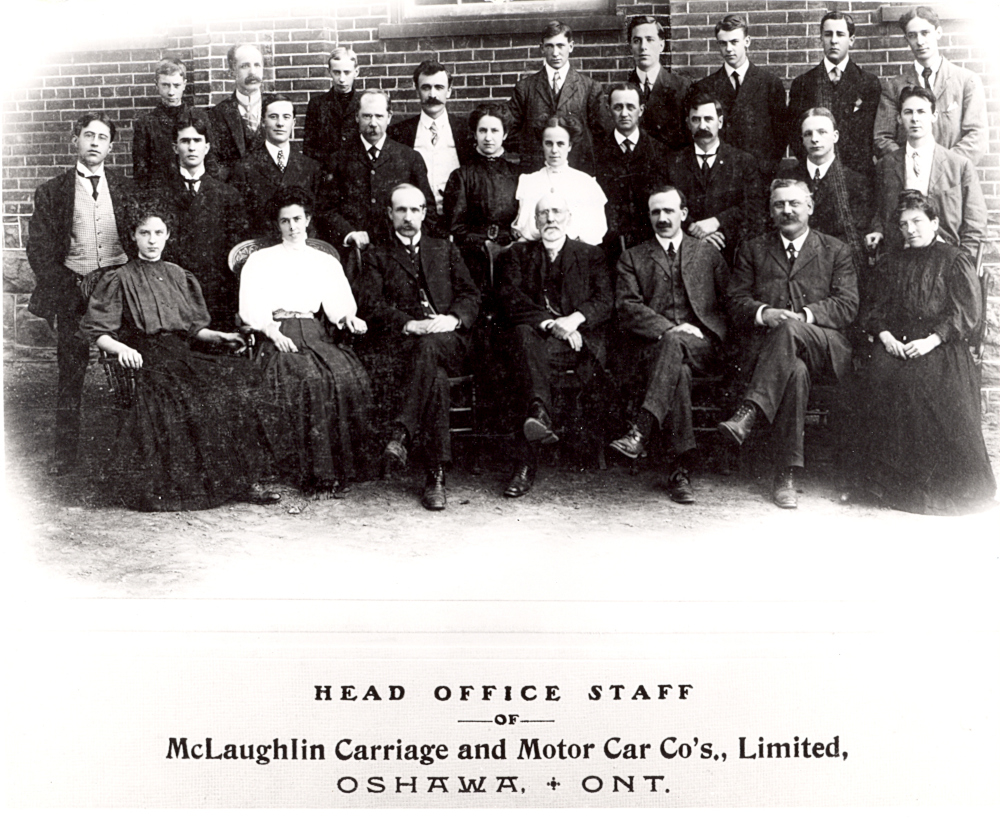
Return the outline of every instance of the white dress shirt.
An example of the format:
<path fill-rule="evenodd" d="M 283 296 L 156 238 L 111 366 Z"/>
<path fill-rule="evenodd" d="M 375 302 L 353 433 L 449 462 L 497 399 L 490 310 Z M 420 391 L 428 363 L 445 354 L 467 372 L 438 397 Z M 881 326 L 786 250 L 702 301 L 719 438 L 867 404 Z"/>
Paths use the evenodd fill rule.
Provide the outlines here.
<path fill-rule="evenodd" d="M 934 143 L 917 148 L 907 144 L 905 148 L 905 188 L 919 190 L 925 197 L 928 193 L 929 179 L 934 150 Z M 917 157 L 917 163 L 920 171 L 919 175 L 914 173 L 914 157 L 915 153 Z"/>
<path fill-rule="evenodd" d="M 807 171 L 811 182 L 815 179 L 816 171 L 819 170 L 820 178 L 822 181 L 829 170 L 835 157 L 835 155 L 832 151 L 829 158 L 825 164 L 821 165 L 817 165 L 808 159 L 806 161 Z"/>
<path fill-rule="evenodd" d="M 262 94 L 258 93 L 252 97 L 246 95 L 235 89 L 235 95 L 238 105 L 240 115 L 247 123 L 250 130 L 256 131 L 260 124 L 262 115 L 261 105 L 262 103 Z"/>
<path fill-rule="evenodd" d="M 846 56 L 839 64 L 831 62 L 828 58 L 824 57 L 823 62 L 827 76 L 830 77 L 831 72 L 836 68 L 840 70 L 840 78 L 842 78 L 849 62 L 849 56 Z"/>
<path fill-rule="evenodd" d="M 929 78 L 930 87 L 933 89 L 944 58 L 940 55 L 928 66 L 932 72 Z M 914 60 L 914 66 L 919 86 L 924 87 L 923 73 L 924 67 L 918 62 Z"/>
<path fill-rule="evenodd" d="M 265 139 L 265 146 L 276 166 L 278 165 L 278 159 L 277 154 L 279 150 L 282 151 L 283 160 L 285 167 L 287 167 L 291 150 L 290 149 L 290 141 L 280 145 L 276 145 Z"/>
<path fill-rule="evenodd" d="M 614 137 L 620 149 L 626 139 L 631 143 L 633 152 L 637 147 L 640 135 L 640 129 L 637 127 L 632 134 L 626 136 L 616 129 L 614 131 Z"/>
<path fill-rule="evenodd" d="M 733 69 L 727 64 L 724 66 L 731 85 L 733 84 L 732 76 L 735 72 L 739 77 L 741 88 L 745 81 L 746 74 L 750 65 L 749 59 L 746 59 L 739 68 Z"/>
<path fill-rule="evenodd" d="M 443 196 L 445 187 L 450 174 L 460 166 L 455 141 L 447 113 L 435 119 L 421 111 L 413 147 L 419 152 L 425 161 L 429 183 L 434 194 L 436 209 L 439 215 L 443 213 Z M 432 122 L 437 130 L 437 143 L 433 144 Z"/>

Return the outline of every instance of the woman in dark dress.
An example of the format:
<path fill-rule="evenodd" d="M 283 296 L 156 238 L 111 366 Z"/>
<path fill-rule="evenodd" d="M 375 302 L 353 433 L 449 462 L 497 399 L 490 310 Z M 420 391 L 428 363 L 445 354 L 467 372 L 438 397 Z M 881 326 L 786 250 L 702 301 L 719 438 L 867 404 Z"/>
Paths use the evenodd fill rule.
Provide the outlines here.
<path fill-rule="evenodd" d="M 916 190 L 902 193 L 896 215 L 907 247 L 882 259 L 876 271 L 871 302 L 862 310 L 861 327 L 875 338 L 871 360 L 860 376 L 855 401 L 856 422 L 863 487 L 894 508 L 923 514 L 958 514 L 990 504 L 997 490 L 981 430 L 979 381 L 968 343 L 982 311 L 980 288 L 972 261 L 965 251 L 937 240 L 938 218 L 932 203 Z"/>
<path fill-rule="evenodd" d="M 81 333 L 126 368 L 136 370 L 136 394 L 122 420 L 107 471 L 109 492 L 130 508 L 147 511 L 210 509 L 232 499 L 263 503 L 279 502 L 280 494 L 263 490 L 258 481 L 273 468 L 266 430 L 273 421 L 266 405 L 259 404 L 259 375 L 246 359 L 196 352 L 190 347 L 193 340 L 238 348 L 244 344 L 240 335 L 209 330 L 210 317 L 197 279 L 185 270 L 160 258 L 168 237 L 172 214 L 155 204 L 136 205 L 133 217 L 139 258 L 104 274 L 95 284 L 86 313 L 81 322 Z"/>
<path fill-rule="evenodd" d="M 489 263 L 484 247 L 487 238 L 503 247 L 512 243 L 511 226 L 519 210 L 515 195 L 519 175 L 518 166 L 509 161 L 504 152 L 503 143 L 511 123 L 510 115 L 505 106 L 494 103 L 486 103 L 477 107 L 470 116 L 469 124 L 475 138 L 476 152 L 473 161 L 454 170 L 448 180 L 444 194 L 444 205 L 448 228 L 481 292 L 490 293 L 492 284 L 488 280 Z"/>
<path fill-rule="evenodd" d="M 342 338 L 367 332 L 365 322 L 357 317 L 357 304 L 339 261 L 334 256 L 307 245 L 307 229 L 311 219 L 311 196 L 299 187 L 279 188 L 269 203 L 270 214 L 283 239 L 280 244 L 252 253 L 241 272 L 239 313 L 244 322 L 265 337 L 257 355 L 271 399 L 280 407 L 283 423 L 281 471 L 307 490 L 342 494 L 348 481 L 366 480 L 372 476 L 372 387 L 368 375 L 352 349 L 331 337 L 316 315 L 324 315 L 336 336 Z"/>

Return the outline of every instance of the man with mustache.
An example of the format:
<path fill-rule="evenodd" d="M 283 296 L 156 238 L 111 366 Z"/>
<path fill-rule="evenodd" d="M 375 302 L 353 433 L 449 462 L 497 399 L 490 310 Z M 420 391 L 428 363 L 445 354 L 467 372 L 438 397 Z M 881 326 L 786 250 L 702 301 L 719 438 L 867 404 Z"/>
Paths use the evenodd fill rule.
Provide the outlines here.
<path fill-rule="evenodd" d="M 609 444 L 613 450 L 633 460 L 641 456 L 657 428 L 669 433 L 669 445 L 672 456 L 666 487 L 669 498 L 682 505 L 695 502 L 689 474 L 693 465 L 696 445 L 693 430 L 691 396 L 691 375 L 707 373 L 717 359 L 725 339 L 726 327 L 723 305 L 729 269 L 713 243 L 684 234 L 680 228 L 687 215 L 683 193 L 668 184 L 655 189 L 648 198 L 648 216 L 656 237 L 625 251 L 618 261 L 615 304 L 620 326 L 627 332 L 625 360 L 634 363 L 642 397 L 640 406 L 633 414 L 627 434 Z"/>
<path fill-rule="evenodd" d="M 850 370 L 852 350 L 844 331 L 852 323 L 858 308 L 857 276 L 849 246 L 808 226 L 814 203 L 807 183 L 781 178 L 772 181 L 770 204 L 776 230 L 741 245 L 726 298 L 741 377 L 750 379 L 737 413 L 719 425 L 719 432 L 730 442 L 742 444 L 762 414 L 771 425 L 771 443 L 775 468 L 772 490 L 772 501 L 781 509 L 797 508 L 796 472 L 804 467 L 804 426 L 811 382 L 842 379 Z"/>
<path fill-rule="evenodd" d="M 567 237 L 567 228 L 571 216 L 570 205 L 558 194 L 546 193 L 535 206 L 535 221 L 542 238 L 529 242 L 517 242 L 501 257 L 500 296 L 506 317 L 513 330 L 512 365 L 519 377 L 526 410 L 515 471 L 503 494 L 508 498 L 519 498 L 531 490 L 537 469 L 539 445 L 558 442 L 550 416 L 552 371 L 572 368 L 587 389 L 605 360 L 605 325 L 612 312 L 611 280 L 602 249 Z"/>
<path fill-rule="evenodd" d="M 418 152 L 389 138 L 387 132 L 392 116 L 389 95 L 383 90 L 366 90 L 360 94 L 356 116 L 359 132 L 357 138 L 350 139 L 344 149 L 329 159 L 324 169 L 325 174 L 319 219 L 326 236 L 337 247 L 355 246 L 363 250 L 371 243 L 391 242 L 392 234 L 386 216 L 391 191 L 398 185 L 405 183 L 415 186 L 423 193 L 427 202 L 434 202 L 434 196 L 428 183 L 426 165 Z M 433 206 L 428 208 L 423 220 L 422 231 L 436 236 L 438 232 L 437 211 Z"/>
<path fill-rule="evenodd" d="M 905 147 L 906 134 L 899 120 L 899 96 L 904 87 L 922 87 L 932 92 L 936 100 L 937 118 L 933 125 L 933 137 L 937 144 L 967 158 L 975 165 L 987 150 L 987 106 L 982 82 L 976 73 L 951 63 L 940 52 L 940 42 L 944 35 L 939 18 L 932 8 L 918 5 L 901 16 L 899 23 L 914 57 L 914 62 L 906 67 L 902 74 L 884 81 L 875 124 L 874 142 L 879 158 Z"/>
<path fill-rule="evenodd" d="M 249 152 L 262 145 L 264 141 L 262 121 L 262 90 L 264 63 L 262 53 L 256 46 L 249 44 L 237 44 L 230 48 L 227 55 L 227 60 L 235 85 L 233 94 L 211 109 L 212 143 L 220 168 L 219 179 L 227 181 L 233 169 Z"/>
<path fill-rule="evenodd" d="M 457 132 L 453 130 L 446 106 L 452 90 L 450 74 L 445 66 L 435 60 L 425 60 L 414 70 L 413 79 L 420 101 L 421 114 L 393 123 L 387 131 L 391 139 L 417 150 L 423 158 L 428 171 L 428 180 L 435 197 L 435 209 L 439 216 L 443 214 L 444 190 L 451 172 L 471 160 L 474 148 L 463 122 Z"/>
<path fill-rule="evenodd" d="M 76 156 L 76 166 L 46 182 L 36 189 L 26 252 L 37 282 L 28 305 L 29 312 L 47 320 L 57 333 L 58 384 L 55 417 L 55 456 L 49 471 L 56 474 L 66 473 L 77 465 L 82 393 L 89 356 L 89 344 L 78 335 L 80 320 L 86 310 L 91 288 L 101 273 L 125 263 L 137 247 L 127 225 L 126 208 L 134 193 L 133 183 L 123 175 L 104 166 L 116 134 L 116 126 L 103 112 L 87 112 L 74 122 L 72 142 Z"/>
<path fill-rule="evenodd" d="M 693 139 L 693 144 L 671 154 L 668 161 L 668 179 L 686 196 L 688 211 L 686 230 L 695 238 L 707 240 L 714 244 L 729 264 L 734 260 L 737 244 L 762 232 L 765 207 L 764 190 L 754 157 L 722 141 L 718 135 L 724 123 L 723 106 L 717 96 L 693 88 L 685 102 L 686 122 Z"/>

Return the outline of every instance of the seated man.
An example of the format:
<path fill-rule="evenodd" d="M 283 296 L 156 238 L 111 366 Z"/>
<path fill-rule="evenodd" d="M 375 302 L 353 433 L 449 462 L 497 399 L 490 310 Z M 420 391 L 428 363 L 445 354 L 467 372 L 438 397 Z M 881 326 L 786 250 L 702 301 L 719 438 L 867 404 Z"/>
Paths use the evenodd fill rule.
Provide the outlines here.
<path fill-rule="evenodd" d="M 247 154 L 234 168 L 229 183 L 238 190 L 243 197 L 247 208 L 251 234 L 256 238 L 276 234 L 276 229 L 268 211 L 268 203 L 278 188 L 295 186 L 307 191 L 314 199 L 318 196 L 323 179 L 322 169 L 318 162 L 305 156 L 292 146 L 295 118 L 294 106 L 289 97 L 279 94 L 264 97 L 262 106 L 265 140 L 263 145 Z"/>
<path fill-rule="evenodd" d="M 739 334 L 735 347 L 741 351 L 741 371 L 752 373 L 741 405 L 732 418 L 719 424 L 719 432 L 741 445 L 761 412 L 772 425 L 775 468 L 772 499 L 779 508 L 793 509 L 798 506 L 794 470 L 804 466 L 804 425 L 811 381 L 823 378 L 842 378 L 850 369 L 852 348 L 843 331 L 852 323 L 858 308 L 857 277 L 849 248 L 842 242 L 808 227 L 813 208 L 812 196 L 805 182 L 777 178 L 771 185 L 771 211 L 777 229 L 740 246 L 727 301 L 732 329 Z"/>
<path fill-rule="evenodd" d="M 616 308 L 620 325 L 628 332 L 630 360 L 636 361 L 643 377 L 644 397 L 626 435 L 610 444 L 614 450 L 633 460 L 641 456 L 654 429 L 666 427 L 670 432 L 670 445 L 674 460 L 667 483 L 668 494 L 676 503 L 694 502 L 689 476 L 696 444 L 693 431 L 691 399 L 691 371 L 705 373 L 719 356 L 726 329 L 723 300 L 729 269 L 713 244 L 685 235 L 680 228 L 687 215 L 683 194 L 669 184 L 653 191 L 648 200 L 649 218 L 656 237 L 624 252 L 617 263 Z"/>
<path fill-rule="evenodd" d="M 537 468 L 537 444 L 558 442 L 550 419 L 552 371 L 559 368 L 573 368 L 586 384 L 605 363 L 604 325 L 612 311 L 611 283 L 603 252 L 598 248 L 567 237 L 566 233 L 571 214 L 566 200 L 555 194 L 546 194 L 536 204 L 535 217 L 541 241 L 515 243 L 503 259 L 500 283 L 500 296 L 507 319 L 513 327 L 515 342 L 513 366 L 520 374 L 527 413 L 524 423 L 518 465 L 503 495 L 514 498 L 522 496 L 530 490 Z"/>
<path fill-rule="evenodd" d="M 480 296 L 455 244 L 422 234 L 427 198 L 420 189 L 410 184 L 399 184 L 390 193 L 388 209 L 393 231 L 392 241 L 377 246 L 366 256 L 364 270 L 356 284 L 359 295 L 359 314 L 384 346 L 392 346 L 406 367 L 401 388 L 403 404 L 394 422 L 395 428 L 383 454 L 389 463 L 406 466 L 410 444 L 421 437 L 428 471 L 422 501 L 427 510 L 443 510 L 446 503 L 444 467 L 451 461 L 449 422 L 450 399 L 448 378 L 463 373 L 470 344 L 470 330 L 478 315 Z"/>

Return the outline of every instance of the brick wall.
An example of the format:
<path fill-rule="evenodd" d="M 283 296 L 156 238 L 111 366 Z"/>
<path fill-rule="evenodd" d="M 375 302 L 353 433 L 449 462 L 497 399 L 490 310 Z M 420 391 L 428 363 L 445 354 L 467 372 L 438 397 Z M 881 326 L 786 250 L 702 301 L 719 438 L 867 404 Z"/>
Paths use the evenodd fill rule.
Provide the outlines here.
<path fill-rule="evenodd" d="M 392 2 L 335 2 L 296 6 L 280 17 L 232 7 L 228 16 L 196 17 L 170 24 L 160 36 L 141 34 L 100 50 L 82 43 L 79 50 L 48 55 L 41 69 L 6 92 L 3 103 L 3 213 L 5 277 L 5 339 L 18 340 L 18 318 L 31 277 L 22 259 L 33 190 L 70 162 L 70 124 L 80 110 L 95 107 L 108 111 L 120 126 L 111 165 L 131 171 L 129 148 L 133 120 L 153 106 L 152 65 L 163 55 L 183 58 L 189 66 L 188 98 L 197 105 L 216 104 L 232 91 L 225 58 L 228 47 L 239 40 L 257 43 L 265 55 L 267 87 L 289 94 L 299 107 L 299 136 L 308 96 L 327 90 L 326 56 L 334 45 L 350 45 L 359 55 L 362 88 L 379 87 L 391 93 L 397 117 L 418 112 L 410 72 L 421 59 L 435 56 L 455 72 L 451 109 L 462 114 L 484 99 L 506 100 L 516 79 L 539 68 L 538 21 L 484 18 L 462 24 L 402 26 Z M 720 64 L 712 43 L 714 23 L 727 11 L 746 13 L 752 29 L 751 59 L 779 74 L 786 83 L 821 59 L 818 20 L 828 7 L 851 12 L 858 24 L 854 58 L 879 76 L 895 75 L 911 57 L 893 17 L 900 7 L 876 2 L 822 2 L 815 0 L 700 0 L 648 3 L 619 0 L 608 9 L 616 18 L 593 16 L 576 25 L 574 65 L 604 83 L 621 78 L 631 65 L 623 34 L 626 18 L 637 13 L 654 14 L 671 25 L 667 60 L 677 71 L 697 80 Z M 984 77 L 990 115 L 990 152 L 978 165 L 990 211 L 990 245 L 986 264 L 993 274 L 987 372 L 983 397 L 993 415 L 1000 415 L 1000 257 L 996 249 L 1000 223 L 1000 77 L 995 56 L 975 31 L 988 28 L 981 15 L 975 20 L 946 19 L 945 55 Z M 938 8 L 948 18 L 949 5 Z"/>

